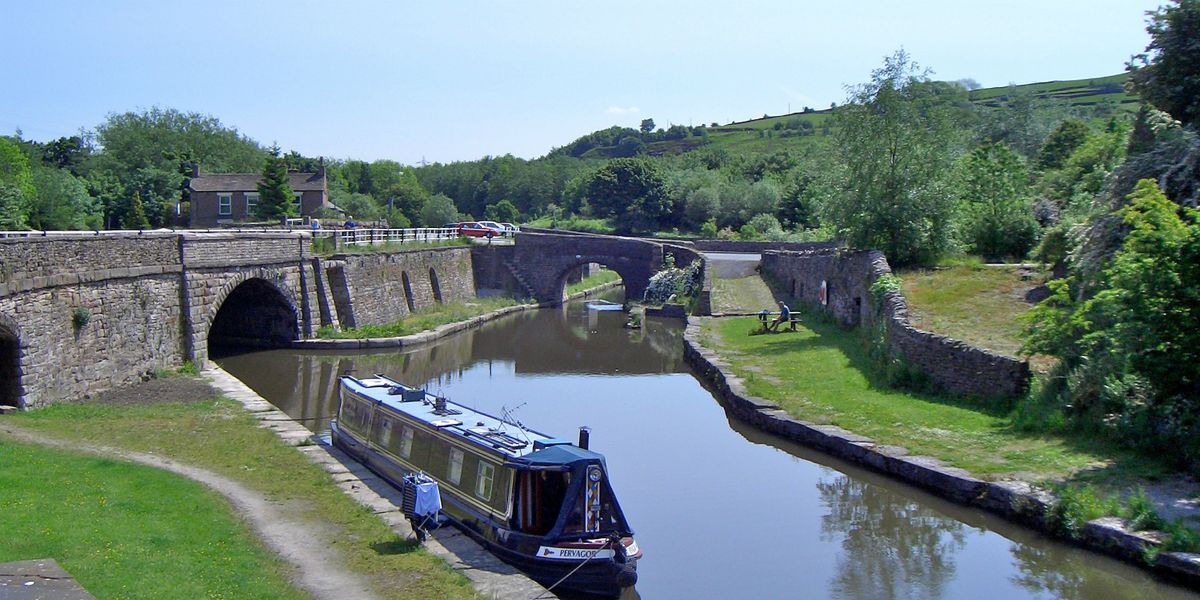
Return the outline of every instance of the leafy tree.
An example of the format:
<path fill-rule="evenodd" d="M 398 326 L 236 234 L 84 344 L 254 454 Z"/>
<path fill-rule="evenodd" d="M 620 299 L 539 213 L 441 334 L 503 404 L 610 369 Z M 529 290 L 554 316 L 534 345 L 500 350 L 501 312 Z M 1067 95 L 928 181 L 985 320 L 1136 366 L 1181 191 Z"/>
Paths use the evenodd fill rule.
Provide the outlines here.
<path fill-rule="evenodd" d="M 1130 230 L 1123 246 L 1103 273 L 1101 290 L 1089 298 L 1074 301 L 1068 280 L 1057 280 L 1050 297 L 1031 311 L 1023 352 L 1049 354 L 1059 358 L 1057 385 L 1049 390 L 1063 411 L 1092 424 L 1115 429 L 1126 441 L 1169 452 L 1196 467 L 1200 457 L 1200 413 L 1195 399 L 1200 391 L 1200 330 L 1194 325 L 1200 321 L 1200 211 L 1180 207 L 1166 198 L 1151 179 L 1139 181 L 1129 198 L 1130 204 L 1116 213 Z"/>
<path fill-rule="evenodd" d="M 964 241 L 971 251 L 990 259 L 1009 257 L 1024 257 L 1036 241 L 1037 224 L 1033 216 L 1028 190 L 1028 174 L 1019 156 L 1003 144 L 992 143 L 979 147 L 964 158 L 960 163 L 958 192 L 962 219 L 961 233 Z"/>
<path fill-rule="evenodd" d="M 421 224 L 426 227 L 440 227 L 445 224 L 458 221 L 459 219 L 459 213 L 452 200 L 448 197 L 442 194 L 436 194 L 430 198 L 421 209 L 420 218 Z"/>
<path fill-rule="evenodd" d="M 389 181 L 377 197 L 384 204 L 389 205 L 389 223 L 394 226 L 399 226 L 399 215 L 403 215 L 404 219 L 410 222 L 419 222 L 421 210 L 430 196 L 429 192 L 424 188 L 410 169 L 404 169 L 394 181 Z M 428 226 L 438 226 L 442 223 L 436 223 Z"/>
<path fill-rule="evenodd" d="M 1085 123 L 1076 119 L 1070 119 L 1062 122 L 1047 138 L 1039 151 L 1037 158 L 1037 165 L 1039 169 L 1060 169 L 1073 152 L 1087 140 L 1089 133 L 1089 129 Z"/>
<path fill-rule="evenodd" d="M 104 123 L 96 128 L 96 137 L 103 151 L 96 156 L 96 168 L 112 171 L 124 182 L 135 171 L 150 167 L 173 172 L 178 170 L 181 156 L 202 164 L 207 172 L 255 172 L 261 164 L 264 151 L 253 141 L 242 135 L 235 129 L 225 127 L 217 118 L 197 113 L 184 113 L 174 109 L 156 108 L 139 113 L 130 112 L 110 114 Z"/>
<path fill-rule="evenodd" d="M 29 228 L 27 216 L 28 208 L 28 199 L 20 188 L 14 185 L 0 181 L 0 230 L 24 230 Z"/>
<path fill-rule="evenodd" d="M 84 182 L 75 177 L 69 171 L 48 167 L 39 167 L 33 170 L 33 176 L 36 192 L 30 207 L 29 216 L 30 225 L 35 229 L 48 230 L 74 230 L 99 227 L 102 219 L 101 212 L 97 207 Z"/>
<path fill-rule="evenodd" d="M 514 223 L 519 220 L 519 214 L 517 208 L 509 200 L 505 199 L 495 204 L 489 205 L 486 209 L 484 215 L 487 220 L 502 222 Z"/>
<path fill-rule="evenodd" d="M 655 123 L 653 119 L 648 118 L 642 120 L 640 124 L 640 131 L 644 134 L 648 134 L 654 131 L 655 127 Z"/>
<path fill-rule="evenodd" d="M 613 160 L 593 173 L 588 183 L 586 197 L 598 216 L 605 218 L 624 216 L 617 225 L 621 232 L 642 231 L 652 231 L 658 227 L 662 218 L 670 214 L 671 207 L 662 176 L 654 164 L 644 159 L 621 158 Z"/>
<path fill-rule="evenodd" d="M 28 228 L 28 217 L 29 205 L 35 193 L 31 169 L 28 158 L 17 141 L 7 137 L 0 137 L 0 224 L 5 229 L 19 230 Z"/>
<path fill-rule="evenodd" d="M 721 203 L 719 190 L 715 187 L 710 186 L 700 188 L 693 191 L 686 197 L 685 212 L 686 220 L 695 226 L 699 226 L 712 221 L 714 237 L 716 231 L 715 218 L 720 212 Z"/>
<path fill-rule="evenodd" d="M 900 266 L 932 262 L 946 247 L 952 203 L 945 184 L 952 167 L 952 148 L 955 142 L 952 126 L 953 104 L 962 88 L 934 85 L 902 49 L 884 60 L 883 67 L 872 72 L 871 81 L 852 89 L 847 103 L 834 111 L 836 125 L 833 148 L 844 170 L 837 201 L 823 203 L 823 220 L 836 228 L 838 235 L 853 247 L 882 249 L 893 263 Z"/>
<path fill-rule="evenodd" d="M 354 192 L 347 192 L 343 190 L 330 191 L 330 201 L 360 222 L 378 221 L 383 217 L 383 210 L 371 195 Z"/>
<path fill-rule="evenodd" d="M 280 148 L 276 145 L 270 148 L 269 155 L 265 160 L 262 167 L 262 179 L 258 185 L 259 201 L 256 207 L 256 216 L 262 220 L 271 221 L 277 221 L 296 214 L 294 206 L 294 193 L 290 186 L 286 163 L 280 155 Z"/>
<path fill-rule="evenodd" d="M 1200 122 L 1200 46 L 1200 0 L 1173 0 L 1172 5 L 1163 6 L 1150 14 L 1146 29 L 1152 38 L 1144 53 L 1134 56 L 1127 67 L 1131 74 L 1132 88 L 1145 100 L 1185 124 L 1195 125 Z"/>

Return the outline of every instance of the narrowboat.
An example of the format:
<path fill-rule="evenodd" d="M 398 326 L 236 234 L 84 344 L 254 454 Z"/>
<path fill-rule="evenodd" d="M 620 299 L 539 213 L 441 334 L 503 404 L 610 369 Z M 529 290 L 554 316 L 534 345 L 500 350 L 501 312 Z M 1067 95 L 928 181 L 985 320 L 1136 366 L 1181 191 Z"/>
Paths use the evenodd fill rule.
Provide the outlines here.
<path fill-rule="evenodd" d="M 380 375 L 362 379 L 347 375 L 340 377 L 338 414 L 331 426 L 332 443 L 405 492 L 418 480 L 435 482 L 442 515 L 501 559 L 554 590 L 615 597 L 636 582 L 636 563 L 642 554 L 611 487 L 604 457 L 588 449 L 588 431 L 582 428 L 577 445 L 527 428 L 514 419 L 496 417 Z M 406 515 L 413 503 L 405 493 Z"/>

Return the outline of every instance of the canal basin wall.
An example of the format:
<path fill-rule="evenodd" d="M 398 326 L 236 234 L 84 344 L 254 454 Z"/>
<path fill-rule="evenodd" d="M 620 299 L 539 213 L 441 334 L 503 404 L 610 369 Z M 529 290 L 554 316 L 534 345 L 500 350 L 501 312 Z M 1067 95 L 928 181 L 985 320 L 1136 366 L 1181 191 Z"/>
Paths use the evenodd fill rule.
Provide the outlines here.
<path fill-rule="evenodd" d="M 332 302 L 331 319 L 336 316 L 336 325 L 345 328 L 387 324 L 400 320 L 415 311 L 441 303 L 464 302 L 477 296 L 472 266 L 472 250 L 463 246 L 381 253 L 336 255 L 327 260 L 318 259 L 317 271 L 324 276 L 321 284 L 328 288 L 330 297 L 325 302 Z"/>
<path fill-rule="evenodd" d="M 717 398 L 735 417 L 764 431 L 870 468 L 958 503 L 983 509 L 1034 529 L 1053 535 L 1047 516 L 1056 499 L 1052 494 L 1022 481 L 985 481 L 964 470 L 930 457 L 910 455 L 905 448 L 880 444 L 871 439 L 835 426 L 810 423 L 792 416 L 776 404 L 748 393 L 743 382 L 717 353 L 701 344 L 701 320 L 690 316 L 684 337 L 684 356 L 699 378 L 709 386 Z M 1100 518 L 1086 524 L 1077 543 L 1087 548 L 1114 556 L 1196 589 L 1200 589 L 1200 554 L 1181 552 L 1159 552 L 1151 564 L 1147 562 L 1147 551 L 1160 545 L 1164 539 L 1158 532 L 1129 530 L 1122 518 Z"/>
<path fill-rule="evenodd" d="M 816 248 L 805 251 L 763 251 L 760 271 L 774 278 L 788 296 L 810 308 L 826 313 L 844 326 L 882 326 L 890 353 L 923 375 L 936 388 L 951 393 L 985 398 L 1021 396 L 1027 390 L 1030 378 L 1028 362 L 973 346 L 965 342 L 916 328 L 909 322 L 907 302 L 899 290 L 889 291 L 877 300 L 871 297 L 870 288 L 879 278 L 892 272 L 882 252 L 824 248 Z"/>

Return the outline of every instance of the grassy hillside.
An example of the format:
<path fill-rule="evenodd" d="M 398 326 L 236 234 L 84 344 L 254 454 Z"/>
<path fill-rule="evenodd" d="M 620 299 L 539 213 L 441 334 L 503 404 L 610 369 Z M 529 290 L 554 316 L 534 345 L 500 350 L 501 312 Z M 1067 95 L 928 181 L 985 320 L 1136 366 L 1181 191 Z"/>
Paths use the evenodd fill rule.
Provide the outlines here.
<path fill-rule="evenodd" d="M 646 147 L 646 153 L 652 155 L 680 154 L 705 145 L 740 153 L 767 153 L 784 149 L 798 149 L 828 137 L 831 109 L 794 113 L 706 127 L 707 139 L 693 136 L 685 139 L 650 143 Z M 1053 81 L 980 89 L 970 92 L 969 98 L 976 106 L 993 108 L 1001 106 L 1014 93 L 1031 93 L 1036 99 L 1059 101 L 1073 107 L 1091 107 L 1104 102 L 1112 103 L 1118 110 L 1135 111 L 1138 104 L 1137 97 L 1128 93 L 1123 89 L 1129 74 L 1123 73 L 1105 77 L 1063 81 Z M 594 148 L 587 156 L 594 158 L 608 157 L 608 148 Z"/>

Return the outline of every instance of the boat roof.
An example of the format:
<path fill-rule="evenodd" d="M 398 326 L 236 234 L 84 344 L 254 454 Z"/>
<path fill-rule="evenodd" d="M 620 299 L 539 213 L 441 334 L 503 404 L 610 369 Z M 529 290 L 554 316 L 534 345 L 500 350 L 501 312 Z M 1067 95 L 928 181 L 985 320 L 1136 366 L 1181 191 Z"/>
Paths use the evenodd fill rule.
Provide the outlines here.
<path fill-rule="evenodd" d="M 567 440 L 557 438 L 519 425 L 406 385 L 381 375 L 361 379 L 346 375 L 341 378 L 342 384 L 355 393 L 372 399 L 427 426 L 464 439 L 479 447 L 523 464 L 542 466 L 564 465 L 582 461 L 603 461 L 602 455 L 573 445 Z"/>

